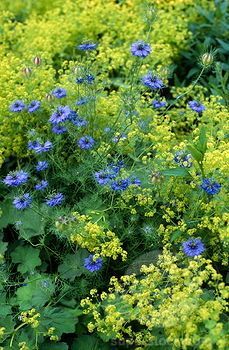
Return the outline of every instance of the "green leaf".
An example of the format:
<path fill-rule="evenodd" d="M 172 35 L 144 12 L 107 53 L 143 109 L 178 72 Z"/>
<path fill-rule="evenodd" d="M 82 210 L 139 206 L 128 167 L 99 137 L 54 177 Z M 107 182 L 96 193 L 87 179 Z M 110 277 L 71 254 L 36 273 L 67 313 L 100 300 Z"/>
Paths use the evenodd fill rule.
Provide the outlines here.
<path fill-rule="evenodd" d="M 180 238 L 181 237 L 183 233 L 179 230 L 177 230 L 173 232 L 171 238 L 171 242 L 173 242 Z"/>
<path fill-rule="evenodd" d="M 56 308 L 46 307 L 42 313 L 42 317 L 41 322 L 43 327 L 44 326 L 47 330 L 50 326 L 55 328 L 55 335 L 58 335 L 59 337 L 64 333 L 74 333 L 75 331 L 75 326 L 78 322 L 78 318 L 82 313 L 82 311 L 77 308 L 76 309 L 64 308 L 63 307 L 59 308 Z"/>
<path fill-rule="evenodd" d="M 13 224 L 18 220 L 20 219 L 20 215 L 21 215 L 12 205 L 12 199 L 7 199 L 1 203 L 1 207 L 2 213 L 0 217 L 0 229 L 7 227 L 9 224 Z"/>
<path fill-rule="evenodd" d="M 201 162 L 202 162 L 203 158 L 204 155 L 195 147 L 192 145 L 188 145 L 187 148 L 189 152 L 190 152 L 192 156 L 198 163 Z"/>
<path fill-rule="evenodd" d="M 32 275 L 30 281 L 25 281 L 23 286 L 18 288 L 16 292 L 16 302 L 19 306 L 20 310 L 24 311 L 34 307 L 37 308 L 41 307 L 49 301 L 53 294 L 55 290 L 55 286 L 50 278 L 45 275 L 37 275 Z"/>
<path fill-rule="evenodd" d="M 19 225 L 19 231 L 20 237 L 24 238 L 25 239 L 30 239 L 31 237 L 43 234 L 44 230 L 44 221 L 42 218 L 42 216 L 35 212 L 31 209 L 29 209 L 22 213 L 20 220 L 22 225 Z"/>
<path fill-rule="evenodd" d="M 190 176 L 189 171 L 185 168 L 180 167 L 178 168 L 173 168 L 164 170 L 160 173 L 163 174 L 161 175 L 168 176 L 183 177 Z"/>
<path fill-rule="evenodd" d="M 62 342 L 58 343 L 49 342 L 45 343 L 41 345 L 40 346 L 40 350 L 68 350 L 69 348 L 67 344 Z"/>
<path fill-rule="evenodd" d="M 62 263 L 63 264 L 60 264 L 58 268 L 58 272 L 61 274 L 61 278 L 64 278 L 69 280 L 72 281 L 77 277 L 81 276 L 85 271 L 83 264 L 84 260 L 88 255 L 87 251 L 83 249 L 79 249 L 75 254 L 67 254 Z"/>
<path fill-rule="evenodd" d="M 202 154 L 203 155 L 204 155 L 207 149 L 207 143 L 206 130 L 203 126 L 200 131 L 199 140 L 197 147 L 197 148 Z"/>
<path fill-rule="evenodd" d="M 41 265 L 41 260 L 39 256 L 40 251 L 39 250 L 29 246 L 18 246 L 11 254 L 12 262 L 18 264 L 19 264 L 18 269 L 18 271 L 24 274 L 28 272 L 33 272 L 36 267 Z"/>
<path fill-rule="evenodd" d="M 98 338 L 93 335 L 81 335 L 72 345 L 72 350 L 108 350 L 110 349 L 109 345 L 101 342 Z"/>

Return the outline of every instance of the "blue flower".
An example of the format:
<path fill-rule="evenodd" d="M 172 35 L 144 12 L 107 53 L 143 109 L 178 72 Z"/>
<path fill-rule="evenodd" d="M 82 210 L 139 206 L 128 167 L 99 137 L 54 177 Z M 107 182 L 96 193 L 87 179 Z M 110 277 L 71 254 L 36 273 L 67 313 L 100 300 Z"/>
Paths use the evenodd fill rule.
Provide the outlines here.
<path fill-rule="evenodd" d="M 82 118 L 78 117 L 74 119 L 73 118 L 72 122 L 75 126 L 80 127 L 84 127 L 88 125 L 88 121 Z"/>
<path fill-rule="evenodd" d="M 82 77 L 78 77 L 77 79 L 76 77 L 76 82 L 77 84 L 81 84 L 84 83 L 84 78 Z"/>
<path fill-rule="evenodd" d="M 56 110 L 51 116 L 49 120 L 50 123 L 54 124 L 58 124 L 67 120 L 68 120 L 69 116 L 70 115 L 72 111 L 71 110 L 68 106 L 58 106 Z"/>
<path fill-rule="evenodd" d="M 130 185 L 131 184 L 132 185 L 141 186 L 141 180 L 138 178 L 135 178 L 131 179 Z"/>
<path fill-rule="evenodd" d="M 41 104 L 40 101 L 38 101 L 34 100 L 33 102 L 32 100 L 28 106 L 28 112 L 31 113 L 32 113 L 38 110 L 39 109 Z"/>
<path fill-rule="evenodd" d="M 10 106 L 10 111 L 13 112 L 20 112 L 26 108 L 24 107 L 26 107 L 24 102 L 21 100 L 16 100 L 18 101 L 14 101 Z"/>
<path fill-rule="evenodd" d="M 164 87 L 163 81 L 155 75 L 153 75 L 150 71 L 148 74 L 143 77 L 142 78 L 142 83 L 147 87 L 153 90 L 155 90 L 160 89 Z"/>
<path fill-rule="evenodd" d="M 112 141 L 115 143 L 117 143 L 121 140 L 123 140 L 127 138 L 126 134 L 122 133 L 118 135 L 117 135 L 112 138 Z"/>
<path fill-rule="evenodd" d="M 80 148 L 85 150 L 89 150 L 89 149 L 93 148 L 94 144 L 95 144 L 95 140 L 90 136 L 84 136 L 80 138 L 77 143 Z"/>
<path fill-rule="evenodd" d="M 220 192 L 221 186 L 219 183 L 215 182 L 213 178 L 204 178 L 200 186 L 207 194 L 212 195 L 218 194 Z"/>
<path fill-rule="evenodd" d="M 197 256 L 201 254 L 205 251 L 205 247 L 201 240 L 197 238 L 192 238 L 187 241 L 182 243 L 183 251 L 187 256 L 192 257 Z"/>
<path fill-rule="evenodd" d="M 67 128 L 63 126 L 59 125 L 54 125 L 52 128 L 52 132 L 56 134 L 62 134 L 67 132 Z"/>
<path fill-rule="evenodd" d="M 93 83 L 95 79 L 95 77 L 91 74 L 87 74 L 85 78 L 86 82 L 89 84 L 93 84 Z"/>
<path fill-rule="evenodd" d="M 48 186 L 48 182 L 45 180 L 41 180 L 40 182 L 35 185 L 34 189 L 37 190 L 41 190 L 41 191 L 47 188 Z"/>
<path fill-rule="evenodd" d="M 36 170 L 39 172 L 47 169 L 48 167 L 49 166 L 47 161 L 38 161 L 37 165 L 36 166 Z"/>
<path fill-rule="evenodd" d="M 66 97 L 67 93 L 66 89 L 59 87 L 55 88 L 52 92 L 52 95 L 59 99 L 62 98 Z"/>
<path fill-rule="evenodd" d="M 4 184 L 8 186 L 15 187 L 19 186 L 26 183 L 28 181 L 29 175 L 28 173 L 22 170 L 20 170 L 18 171 L 10 172 L 5 178 L 3 181 Z"/>
<path fill-rule="evenodd" d="M 147 57 L 151 52 L 152 50 L 150 45 L 143 41 L 139 40 L 131 45 L 131 52 L 133 56 L 135 56 L 143 58 Z"/>
<path fill-rule="evenodd" d="M 100 170 L 102 171 L 95 172 L 94 175 L 95 179 L 98 184 L 103 186 L 104 185 L 108 184 L 110 182 L 111 178 L 110 173 L 106 170 Z"/>
<path fill-rule="evenodd" d="M 91 51 L 96 49 L 97 48 L 97 44 L 92 42 L 85 42 L 87 43 L 83 43 L 77 46 L 78 49 L 82 51 Z"/>
<path fill-rule="evenodd" d="M 25 193 L 22 195 L 14 198 L 13 203 L 14 207 L 19 210 L 23 210 L 31 206 L 32 200 L 32 199 L 29 193 Z"/>
<path fill-rule="evenodd" d="M 206 109 L 204 105 L 200 104 L 198 101 L 193 100 L 193 101 L 188 102 L 189 107 L 194 111 L 198 113 L 201 113 Z"/>
<path fill-rule="evenodd" d="M 89 256 L 89 257 L 84 259 L 84 266 L 88 271 L 93 272 L 98 271 L 102 268 L 103 262 L 102 258 L 98 258 L 95 260 L 94 261 L 94 257 L 91 253 Z"/>
<path fill-rule="evenodd" d="M 111 183 L 111 189 L 115 191 L 121 191 L 126 190 L 131 183 L 129 178 L 125 178 L 127 179 L 120 179 Z"/>
<path fill-rule="evenodd" d="M 48 206 L 53 207 L 60 205 L 61 205 L 64 199 L 64 195 L 62 193 L 58 193 L 56 194 L 55 194 L 46 199 L 45 202 Z"/>
<path fill-rule="evenodd" d="M 47 152 L 51 150 L 53 146 L 53 145 L 49 140 L 45 142 L 44 143 L 43 145 L 39 143 L 34 149 L 33 149 L 35 153 L 40 154 L 44 152 Z"/>
<path fill-rule="evenodd" d="M 86 104 L 88 101 L 89 103 L 89 98 L 87 97 L 82 97 L 82 98 L 76 101 L 76 105 L 78 105 L 78 106 Z"/>
<path fill-rule="evenodd" d="M 192 165 L 192 157 L 190 153 L 189 155 L 186 151 L 182 150 L 180 151 L 178 151 L 175 153 L 174 160 L 179 166 L 186 168 L 190 168 Z"/>
<path fill-rule="evenodd" d="M 166 102 L 165 101 L 153 100 L 152 103 L 153 107 L 156 108 L 161 108 L 166 106 Z"/>

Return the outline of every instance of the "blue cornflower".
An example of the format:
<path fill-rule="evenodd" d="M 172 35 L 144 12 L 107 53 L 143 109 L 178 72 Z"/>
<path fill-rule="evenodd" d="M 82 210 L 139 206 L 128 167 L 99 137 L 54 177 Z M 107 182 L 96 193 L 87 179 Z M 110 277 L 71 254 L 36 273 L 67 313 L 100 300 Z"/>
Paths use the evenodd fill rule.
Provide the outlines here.
<path fill-rule="evenodd" d="M 182 243 L 183 251 L 187 256 L 192 257 L 197 256 L 201 254 L 205 251 L 205 246 L 200 239 L 196 238 L 192 238 L 187 241 Z"/>
<path fill-rule="evenodd" d="M 67 93 L 66 89 L 59 87 L 55 88 L 52 92 L 52 95 L 59 99 L 62 98 L 66 97 Z"/>
<path fill-rule="evenodd" d="M 41 104 L 40 101 L 38 101 L 34 100 L 33 102 L 32 100 L 28 106 L 28 112 L 31 113 L 32 113 L 38 110 L 39 109 Z"/>
<path fill-rule="evenodd" d="M 77 79 L 76 77 L 76 82 L 77 84 L 81 84 L 84 83 L 84 78 L 82 77 L 78 77 Z"/>
<path fill-rule="evenodd" d="M 156 108 L 160 108 L 165 107 L 167 103 L 165 101 L 153 100 L 152 103 L 153 107 Z"/>
<path fill-rule="evenodd" d="M 97 48 L 97 44 L 92 42 L 85 42 L 87 43 L 83 43 L 77 46 L 78 49 L 82 51 L 91 51 L 96 49 Z"/>
<path fill-rule="evenodd" d="M 36 170 L 39 172 L 47 169 L 48 167 L 49 166 L 47 161 L 38 161 L 37 165 L 36 166 Z"/>
<path fill-rule="evenodd" d="M 104 130 L 105 133 L 108 133 L 112 131 L 113 130 L 109 127 L 105 127 Z"/>
<path fill-rule="evenodd" d="M 76 118 L 71 120 L 74 125 L 78 127 L 84 127 L 88 125 L 88 121 L 82 118 L 78 117 Z"/>
<path fill-rule="evenodd" d="M 76 101 L 76 105 L 78 106 L 86 104 L 88 101 L 89 103 L 89 98 L 87 97 L 82 97 L 82 98 Z"/>
<path fill-rule="evenodd" d="M 13 201 L 13 204 L 15 208 L 19 210 L 23 210 L 31 206 L 32 200 L 32 199 L 29 193 L 24 193 L 24 194 L 18 197 L 15 197 Z"/>
<path fill-rule="evenodd" d="M 207 194 L 212 195 L 218 194 L 220 192 L 221 186 L 219 183 L 215 182 L 213 178 L 204 178 L 200 186 Z"/>
<path fill-rule="evenodd" d="M 59 125 L 54 125 L 52 128 L 52 132 L 56 134 L 62 134 L 67 132 L 67 128 L 63 126 Z"/>
<path fill-rule="evenodd" d="M 117 135 L 112 138 L 112 141 L 115 143 L 117 143 L 121 140 L 123 140 L 127 138 L 126 134 L 122 133 L 118 135 Z"/>
<path fill-rule="evenodd" d="M 44 143 L 43 146 L 39 141 L 35 140 L 37 141 L 29 141 L 28 144 L 28 149 L 32 150 L 36 153 L 39 154 L 45 152 L 47 152 L 52 149 L 53 145 L 52 144 L 49 140 Z"/>
<path fill-rule="evenodd" d="M 131 183 L 129 178 L 125 178 L 127 179 L 120 179 L 111 183 L 111 189 L 113 189 L 115 191 L 121 191 L 126 190 Z"/>
<path fill-rule="evenodd" d="M 95 79 L 95 77 L 91 74 L 87 74 L 85 78 L 86 82 L 86 83 L 90 84 L 94 84 L 93 83 Z"/>
<path fill-rule="evenodd" d="M 189 155 L 186 151 L 182 150 L 180 151 L 178 151 L 175 153 L 174 160 L 179 166 L 186 168 L 190 168 L 192 165 L 192 157 L 190 153 Z"/>
<path fill-rule="evenodd" d="M 26 107 L 24 102 L 21 100 L 17 100 L 13 102 L 10 106 L 10 111 L 13 112 L 20 112 L 26 108 L 24 107 Z"/>
<path fill-rule="evenodd" d="M 51 116 L 49 120 L 50 123 L 54 124 L 58 124 L 67 120 L 68 120 L 69 116 L 70 115 L 72 111 L 71 110 L 68 106 L 58 106 L 56 110 Z"/>
<path fill-rule="evenodd" d="M 45 180 L 41 180 L 40 182 L 35 185 L 34 189 L 37 190 L 41 190 L 41 191 L 47 188 L 48 186 L 48 182 Z"/>
<path fill-rule="evenodd" d="M 86 136 L 88 135 L 81 137 L 78 141 L 77 143 L 80 148 L 85 150 L 89 150 L 89 149 L 93 148 L 94 144 L 95 144 L 95 140 L 90 136 Z"/>
<path fill-rule="evenodd" d="M 79 117 L 78 113 L 75 111 L 71 110 L 69 115 L 68 118 L 69 121 L 75 120 L 78 116 Z"/>
<path fill-rule="evenodd" d="M 194 111 L 198 113 L 201 113 L 206 109 L 204 105 L 200 104 L 198 101 L 193 100 L 193 101 L 188 102 L 189 107 Z"/>
<path fill-rule="evenodd" d="M 105 170 L 100 170 L 102 171 L 95 172 L 94 175 L 95 179 L 98 184 L 103 186 L 104 185 L 105 185 L 109 183 L 111 179 L 111 173 L 110 175 L 109 171 Z"/>
<path fill-rule="evenodd" d="M 151 46 L 147 43 L 143 41 L 139 40 L 131 45 L 131 52 L 133 56 L 135 56 L 143 58 L 147 57 L 151 52 L 152 51 Z"/>
<path fill-rule="evenodd" d="M 138 178 L 135 178 L 131 179 L 130 185 L 131 184 L 132 185 L 141 186 L 141 180 Z"/>
<path fill-rule="evenodd" d="M 10 172 L 5 178 L 3 181 L 4 184 L 8 186 L 15 187 L 19 186 L 26 183 L 28 181 L 29 175 L 28 173 L 22 170 L 20 170 L 18 171 Z"/>
<path fill-rule="evenodd" d="M 155 90 L 160 89 L 164 87 L 163 81 L 158 77 L 150 72 L 148 74 L 142 77 L 142 82 L 145 86 L 151 88 L 149 89 Z"/>
<path fill-rule="evenodd" d="M 89 257 L 84 259 L 84 266 L 88 271 L 93 272 L 100 270 L 102 268 L 103 262 L 102 258 L 96 258 L 98 259 L 94 260 L 94 255 L 90 254 Z"/>
<path fill-rule="evenodd" d="M 64 199 L 64 195 L 62 193 L 58 193 L 56 194 L 55 194 L 46 199 L 45 202 L 48 206 L 53 207 L 60 205 L 61 205 Z"/>

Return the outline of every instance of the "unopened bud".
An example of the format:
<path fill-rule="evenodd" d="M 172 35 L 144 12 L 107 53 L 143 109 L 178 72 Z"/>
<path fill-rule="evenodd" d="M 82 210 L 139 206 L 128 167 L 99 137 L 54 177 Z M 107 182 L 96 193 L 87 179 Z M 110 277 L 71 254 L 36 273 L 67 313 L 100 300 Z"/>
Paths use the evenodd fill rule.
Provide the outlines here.
<path fill-rule="evenodd" d="M 42 61 L 42 59 L 41 58 L 36 56 L 35 58 L 34 56 L 33 63 L 36 65 L 41 65 Z"/>
<path fill-rule="evenodd" d="M 151 177 L 151 182 L 154 183 L 160 183 L 163 178 L 163 177 L 160 172 L 154 172 L 152 173 L 150 179 Z"/>
<path fill-rule="evenodd" d="M 49 101 L 53 100 L 54 98 L 55 97 L 51 94 L 47 93 L 46 95 L 46 99 Z"/>
<path fill-rule="evenodd" d="M 212 64 L 214 60 L 214 55 L 211 53 L 206 53 L 202 55 L 201 58 L 201 62 L 203 66 L 207 67 L 211 65 L 212 65 Z"/>
<path fill-rule="evenodd" d="M 26 67 L 22 69 L 22 73 L 26 76 L 30 76 L 32 72 L 32 69 L 28 67 Z"/>

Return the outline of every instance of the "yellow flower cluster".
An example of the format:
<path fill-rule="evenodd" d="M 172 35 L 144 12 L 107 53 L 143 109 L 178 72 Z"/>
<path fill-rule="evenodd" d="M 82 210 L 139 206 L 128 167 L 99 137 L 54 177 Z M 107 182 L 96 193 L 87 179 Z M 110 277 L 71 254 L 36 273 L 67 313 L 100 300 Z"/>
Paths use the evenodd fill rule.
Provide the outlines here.
<path fill-rule="evenodd" d="M 40 313 L 37 313 L 35 308 L 32 309 L 21 313 L 21 321 L 26 324 L 31 325 L 32 328 L 37 328 L 39 325 L 39 320 L 38 320 L 40 317 Z"/>
<path fill-rule="evenodd" d="M 76 212 L 73 215 L 74 220 L 72 220 L 68 223 L 64 224 L 60 224 L 57 220 L 56 226 L 59 230 L 68 235 L 71 242 L 79 245 L 80 247 L 88 249 L 90 252 L 94 253 L 94 258 L 96 259 L 99 257 L 110 257 L 116 260 L 121 255 L 122 261 L 126 260 L 127 252 L 122 248 L 122 244 L 120 240 L 115 233 L 109 230 L 104 229 L 102 226 L 95 222 L 92 222 L 90 216 L 85 215 L 81 215 Z"/>
<path fill-rule="evenodd" d="M 51 327 L 46 331 L 48 332 L 44 333 L 44 336 L 48 336 L 51 341 L 58 341 L 59 339 L 59 337 L 58 336 L 54 334 L 55 330 L 56 330 L 55 327 Z"/>
<path fill-rule="evenodd" d="M 221 281 L 221 277 L 212 266 L 211 261 L 200 257 L 194 260 L 190 260 L 185 266 L 180 264 L 179 256 L 175 257 L 165 248 L 156 265 L 142 266 L 141 270 L 142 274 L 140 279 L 134 275 L 122 276 L 119 280 L 113 276 L 110 281 L 110 287 L 108 293 L 103 292 L 100 296 L 94 291 L 91 298 L 82 299 L 81 304 L 85 313 L 90 315 L 94 318 L 88 325 L 88 329 L 91 333 L 95 330 L 104 334 L 110 339 L 117 339 L 124 340 L 142 350 L 149 345 L 158 344 L 159 340 L 156 335 L 156 329 L 161 328 L 165 333 L 167 345 L 172 345 L 174 349 L 186 349 L 197 346 L 201 349 L 213 349 L 213 345 L 218 349 L 225 350 L 227 341 L 225 337 L 226 332 L 220 319 L 227 309 L 227 300 L 229 289 Z M 131 326 L 132 321 L 137 322 L 141 325 L 142 331 L 136 332 Z M 205 289 L 207 284 L 210 288 L 210 292 Z"/>

